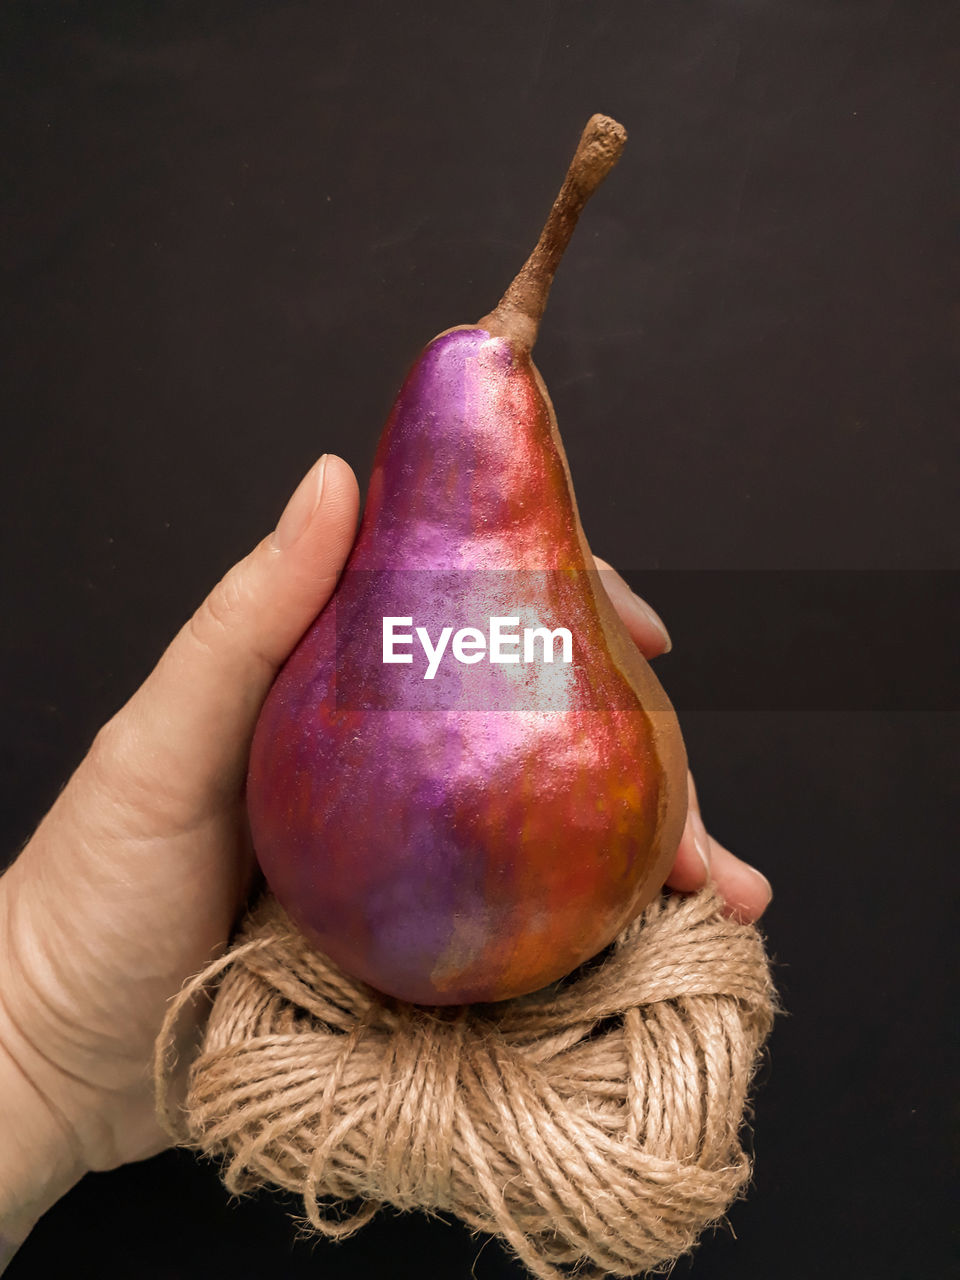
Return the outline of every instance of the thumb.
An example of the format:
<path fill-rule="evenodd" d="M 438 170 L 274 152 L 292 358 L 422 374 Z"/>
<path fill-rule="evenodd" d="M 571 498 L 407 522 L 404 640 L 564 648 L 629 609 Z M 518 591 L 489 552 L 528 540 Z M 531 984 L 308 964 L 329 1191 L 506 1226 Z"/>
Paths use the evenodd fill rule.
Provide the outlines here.
<path fill-rule="evenodd" d="M 171 643 L 144 684 L 98 736 L 97 747 L 134 780 L 187 801 L 186 823 L 221 800 L 235 802 L 257 716 L 277 671 L 332 594 L 355 537 L 359 502 L 357 480 L 348 464 L 335 455 L 324 455 L 308 472 L 292 496 L 274 532 L 226 574 Z"/>

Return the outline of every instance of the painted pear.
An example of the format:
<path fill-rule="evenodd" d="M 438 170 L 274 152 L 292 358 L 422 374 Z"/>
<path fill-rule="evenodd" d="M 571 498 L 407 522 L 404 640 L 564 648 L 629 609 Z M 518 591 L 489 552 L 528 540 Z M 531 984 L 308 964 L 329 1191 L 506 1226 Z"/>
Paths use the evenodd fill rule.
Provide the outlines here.
<path fill-rule="evenodd" d="M 538 244 L 496 309 L 477 323 L 446 330 L 426 346 L 399 393 L 379 443 L 361 527 L 336 592 L 278 675 L 262 711 L 252 745 L 247 794 L 253 843 L 270 888 L 307 939 L 350 974 L 394 997 L 431 1006 L 502 1000 L 548 986 L 603 948 L 659 892 L 676 852 L 686 815 L 686 759 L 677 720 L 664 692 L 610 604 L 584 536 L 550 398 L 530 355 L 553 275 L 585 202 L 616 162 L 625 142 L 625 130 L 607 117 L 590 119 Z M 571 633 L 570 661 L 562 653 L 562 629 Z"/>

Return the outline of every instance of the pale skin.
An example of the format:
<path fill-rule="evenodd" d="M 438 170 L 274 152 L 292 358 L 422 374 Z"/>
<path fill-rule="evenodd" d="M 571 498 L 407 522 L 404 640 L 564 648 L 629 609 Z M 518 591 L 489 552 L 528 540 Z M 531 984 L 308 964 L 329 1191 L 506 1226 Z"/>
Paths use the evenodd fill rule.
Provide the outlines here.
<path fill-rule="evenodd" d="M 330 597 L 355 536 L 359 502 L 356 478 L 345 461 L 328 454 L 312 467 L 293 495 L 275 530 L 226 575 L 170 644 L 146 682 L 104 727 L 0 886 L 0 1233 L 12 1246 L 23 1240 L 41 1215 L 87 1171 L 109 1169 L 156 1153 L 170 1144 L 153 1115 L 152 1052 L 166 1007 L 185 981 L 224 949 L 256 872 L 242 795 L 248 748 L 259 709 L 279 667 Z M 772 895 L 767 880 L 706 833 L 690 778 L 690 813 L 668 885 L 679 892 L 692 892 L 712 878 L 731 915 L 750 922 L 760 917 Z M 671 646 L 662 621 L 604 561 L 597 561 L 609 594 L 640 650 L 652 659 Z"/>

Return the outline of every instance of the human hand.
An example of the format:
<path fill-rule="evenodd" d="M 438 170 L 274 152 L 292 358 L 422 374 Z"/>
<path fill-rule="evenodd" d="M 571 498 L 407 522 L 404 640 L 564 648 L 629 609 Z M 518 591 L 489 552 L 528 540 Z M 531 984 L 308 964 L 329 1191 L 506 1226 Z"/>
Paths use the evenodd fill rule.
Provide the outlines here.
<path fill-rule="evenodd" d="M 58 799 L 0 885 L 0 1109 L 7 1136 L 0 1158 L 0 1228 L 14 1243 L 26 1235 L 36 1218 L 87 1170 L 108 1168 L 158 1152 L 169 1142 L 155 1120 L 151 1072 L 154 1043 L 170 998 L 226 944 L 247 896 L 255 865 L 242 799 L 247 755 L 258 712 L 276 672 L 331 594 L 355 535 L 358 501 L 356 481 L 347 463 L 331 455 L 314 466 L 298 487 L 275 531 L 225 577 L 174 640 L 147 681 L 101 731 Z M 733 913 L 755 919 L 769 900 L 769 886 L 707 835 L 693 807 L 668 884 L 681 891 L 700 888 L 709 869 Z M 652 658 L 670 646 L 661 622 L 602 561 L 598 561 L 608 592 L 642 653 Z M 189 1066 L 190 1026 L 184 1032 L 181 1073 Z"/>
<path fill-rule="evenodd" d="M 155 1120 L 151 1076 L 153 1046 L 169 999 L 224 946 L 245 900 L 255 867 L 242 801 L 247 755 L 256 718 L 274 675 L 332 592 L 356 533 L 358 495 L 355 477 L 345 461 L 330 455 L 316 463 L 294 493 L 274 532 L 229 572 L 172 642 L 145 683 L 105 726 L 14 865 L 0 879 L 0 1230 L 14 1244 L 25 1238 L 37 1217 L 87 1170 L 108 1168 L 155 1153 L 170 1143 Z"/>

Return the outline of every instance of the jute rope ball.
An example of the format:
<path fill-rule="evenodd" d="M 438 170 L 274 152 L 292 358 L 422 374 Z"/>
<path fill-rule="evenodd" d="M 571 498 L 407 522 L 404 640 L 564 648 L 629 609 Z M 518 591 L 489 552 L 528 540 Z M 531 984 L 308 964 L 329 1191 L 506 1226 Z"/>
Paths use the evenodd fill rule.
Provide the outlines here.
<path fill-rule="evenodd" d="M 633 1275 L 668 1263 L 693 1246 L 701 1232 L 725 1213 L 750 1178 L 750 1163 L 739 1141 L 749 1084 L 774 1014 L 775 996 L 761 937 L 755 928 L 726 919 L 712 890 L 655 900 L 601 957 L 550 989 L 498 1004 L 427 1010 L 390 999 L 351 979 L 306 943 L 269 895 L 249 916 L 233 949 L 187 985 L 171 1008 L 157 1048 L 158 1113 L 177 1141 L 222 1160 L 222 1180 L 232 1193 L 273 1185 L 299 1195 L 312 1228 L 338 1238 L 357 1230 L 383 1206 L 454 1213 L 473 1229 L 500 1235 L 539 1280 L 555 1280 L 575 1265 L 582 1276 Z M 171 1044 L 178 1016 L 197 991 L 219 976 L 220 982 L 182 1107 L 168 1098 Z M 360 1203 L 345 1218 L 343 1202 Z"/>

